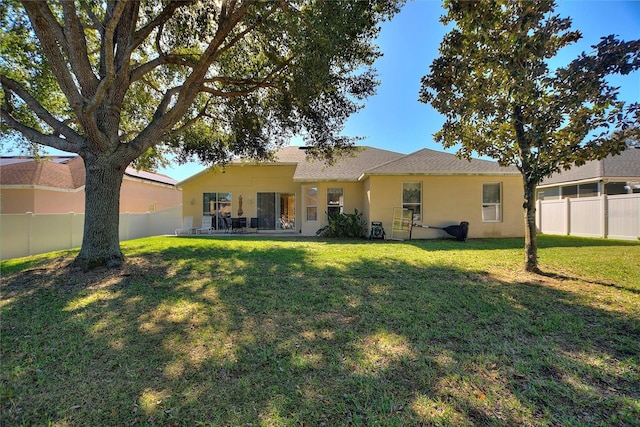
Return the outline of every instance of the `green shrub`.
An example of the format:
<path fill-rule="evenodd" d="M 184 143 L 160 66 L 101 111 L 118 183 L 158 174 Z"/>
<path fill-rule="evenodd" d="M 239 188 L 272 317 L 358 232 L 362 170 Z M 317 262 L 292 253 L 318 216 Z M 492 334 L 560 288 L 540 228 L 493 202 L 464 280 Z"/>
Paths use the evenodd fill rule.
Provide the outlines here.
<path fill-rule="evenodd" d="M 365 220 L 363 220 L 363 213 L 355 209 L 355 213 L 351 214 L 344 213 L 340 213 L 329 215 L 328 220 L 328 225 L 319 229 L 315 234 L 319 236 L 338 238 L 356 238 L 365 237 L 367 229 Z"/>

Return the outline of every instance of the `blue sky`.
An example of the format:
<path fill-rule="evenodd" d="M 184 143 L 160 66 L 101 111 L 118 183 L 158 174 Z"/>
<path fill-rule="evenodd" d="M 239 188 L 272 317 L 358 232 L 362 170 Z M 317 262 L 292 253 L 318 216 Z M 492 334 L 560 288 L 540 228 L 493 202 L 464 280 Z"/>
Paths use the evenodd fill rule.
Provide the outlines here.
<path fill-rule="evenodd" d="M 423 148 L 443 150 L 442 146 L 434 142 L 431 135 L 440 129 L 443 119 L 432 107 L 417 101 L 421 77 L 428 72 L 429 66 L 437 56 L 440 43 L 447 31 L 438 19 L 443 14 L 440 0 L 415 0 L 407 2 L 402 11 L 389 22 L 384 23 L 378 41 L 383 56 L 375 64 L 381 82 L 376 95 L 367 100 L 365 108 L 350 118 L 344 130 L 345 135 L 366 137 L 360 144 L 407 154 Z M 560 54 L 557 66 L 567 63 L 583 51 L 590 51 L 590 46 L 597 44 L 602 36 L 616 34 L 623 40 L 640 39 L 640 0 L 629 1 L 611 0 L 560 0 L 556 12 L 563 17 L 570 16 L 574 22 L 572 28 L 582 31 L 583 38 L 580 42 L 566 48 Z M 620 86 L 620 99 L 630 102 L 640 102 L 640 71 L 623 78 L 616 78 L 615 84 Z M 158 171 L 181 181 L 205 168 L 200 164 L 188 164 L 181 166 L 175 166 Z"/>

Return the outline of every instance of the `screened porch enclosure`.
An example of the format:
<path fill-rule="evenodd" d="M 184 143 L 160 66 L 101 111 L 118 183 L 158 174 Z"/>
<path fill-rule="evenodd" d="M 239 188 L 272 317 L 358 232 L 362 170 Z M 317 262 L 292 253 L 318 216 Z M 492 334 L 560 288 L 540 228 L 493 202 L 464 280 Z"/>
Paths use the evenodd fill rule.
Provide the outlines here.
<path fill-rule="evenodd" d="M 257 208 L 258 228 L 262 230 L 295 230 L 295 195 L 288 193 L 266 192 L 257 193 Z"/>

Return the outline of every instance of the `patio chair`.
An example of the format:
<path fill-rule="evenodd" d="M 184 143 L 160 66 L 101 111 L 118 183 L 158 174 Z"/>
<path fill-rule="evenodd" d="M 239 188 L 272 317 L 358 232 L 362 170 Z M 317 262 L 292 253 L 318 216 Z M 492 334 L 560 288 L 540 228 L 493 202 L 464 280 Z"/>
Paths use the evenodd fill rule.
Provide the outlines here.
<path fill-rule="evenodd" d="M 193 234 L 193 216 L 185 216 L 183 219 L 183 227 L 175 230 L 175 234 L 177 235 L 184 234 Z"/>
<path fill-rule="evenodd" d="M 247 221 L 246 217 L 241 217 L 237 218 L 231 218 L 232 224 L 231 229 L 232 233 L 235 233 L 246 232 L 247 226 Z"/>
<path fill-rule="evenodd" d="M 209 234 L 213 231 L 212 220 L 213 217 L 209 215 L 206 215 L 202 217 L 202 224 L 200 228 L 196 229 L 196 234 L 199 234 L 204 233 Z"/>
<path fill-rule="evenodd" d="M 257 217 L 253 217 L 251 218 L 250 219 L 250 224 L 249 228 L 254 229 L 255 229 L 255 232 L 258 233 L 259 227 L 259 220 Z"/>

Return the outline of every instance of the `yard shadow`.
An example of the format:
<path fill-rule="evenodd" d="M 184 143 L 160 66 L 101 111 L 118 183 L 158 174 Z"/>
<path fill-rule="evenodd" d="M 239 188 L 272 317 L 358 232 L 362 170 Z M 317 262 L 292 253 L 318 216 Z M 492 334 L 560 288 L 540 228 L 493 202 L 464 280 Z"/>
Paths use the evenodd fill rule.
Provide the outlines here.
<path fill-rule="evenodd" d="M 414 239 L 402 242 L 427 250 L 488 250 L 495 249 L 499 250 L 524 248 L 524 238 L 475 238 L 462 242 L 452 238 L 441 238 L 439 239 Z M 578 248 L 591 247 L 624 247 L 628 246 L 635 247 L 640 246 L 640 241 L 607 239 L 566 236 L 549 235 L 539 234 L 537 237 L 538 249 L 555 248 L 569 248 L 574 247 Z"/>
<path fill-rule="evenodd" d="M 401 263 L 390 257 L 365 257 L 348 265 L 337 261 L 318 265 L 313 252 L 304 247 L 228 248 L 213 241 L 211 246 L 177 245 L 160 253 L 139 253 L 120 271 L 68 272 L 62 259 L 56 269 L 30 270 L 2 279 L 2 424 L 144 425 L 295 425 L 430 425 L 633 424 L 637 418 L 640 320 L 621 312 L 596 307 L 586 294 L 533 282 L 506 282 L 485 271 L 470 271 L 447 266 Z"/>

